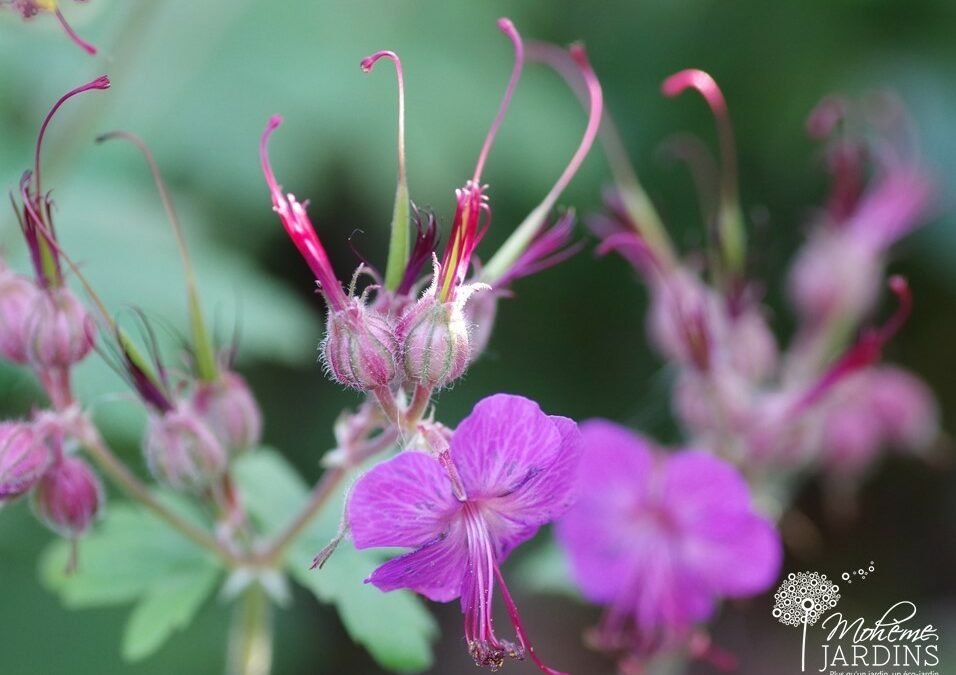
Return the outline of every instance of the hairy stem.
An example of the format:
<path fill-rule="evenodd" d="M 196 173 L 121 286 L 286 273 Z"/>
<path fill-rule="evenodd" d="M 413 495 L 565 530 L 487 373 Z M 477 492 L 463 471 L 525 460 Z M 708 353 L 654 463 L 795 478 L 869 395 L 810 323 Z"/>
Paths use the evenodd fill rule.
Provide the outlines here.
<path fill-rule="evenodd" d="M 211 535 L 170 510 L 157 499 L 143 482 L 138 479 L 110 449 L 92 424 L 86 424 L 78 436 L 80 441 L 100 467 L 114 481 L 131 497 L 139 502 L 153 513 L 190 540 L 213 553 L 229 567 L 239 566 L 243 561 L 234 553 L 223 546 Z"/>
<path fill-rule="evenodd" d="M 272 609 L 264 590 L 257 582 L 248 587 L 236 607 L 229 638 L 227 675 L 269 675 L 272 669 L 273 641 Z"/>

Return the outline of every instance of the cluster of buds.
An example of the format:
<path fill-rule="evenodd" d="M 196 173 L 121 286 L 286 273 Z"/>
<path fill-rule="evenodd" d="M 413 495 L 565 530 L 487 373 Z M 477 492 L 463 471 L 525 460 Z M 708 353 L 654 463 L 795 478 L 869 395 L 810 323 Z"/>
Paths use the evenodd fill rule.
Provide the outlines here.
<path fill-rule="evenodd" d="M 96 332 L 94 322 L 84 305 L 65 283 L 63 265 L 65 259 L 59 246 L 53 223 L 51 198 L 41 187 L 41 148 L 46 129 L 58 109 L 70 98 L 85 91 L 108 88 L 109 80 L 102 77 L 69 92 L 59 99 L 44 119 L 37 139 L 34 171 L 25 172 L 20 182 L 18 192 L 11 200 L 33 263 L 34 277 L 22 275 L 0 264 L 0 356 L 12 363 L 32 367 L 53 406 L 48 410 L 38 410 L 29 421 L 0 422 L 0 504 L 30 494 L 39 519 L 55 532 L 75 540 L 88 530 L 101 508 L 103 495 L 98 477 L 84 460 L 74 455 L 79 417 L 70 382 L 71 369 L 86 358 L 94 347 Z"/>
<path fill-rule="evenodd" d="M 343 288 L 301 202 L 280 189 L 267 155 L 267 142 L 282 118 L 272 117 L 262 138 L 260 149 L 263 171 L 272 196 L 273 206 L 288 234 L 311 269 L 328 306 L 326 333 L 320 352 L 329 377 L 343 385 L 375 396 L 392 419 L 405 391 L 424 398 L 458 380 L 487 345 L 496 312 L 497 299 L 508 292 L 508 286 L 517 279 L 542 270 L 571 256 L 579 247 L 570 244 L 574 213 L 564 215 L 551 227 L 546 221 L 558 198 L 576 172 L 595 139 L 603 108 L 601 89 L 580 45 L 569 50 L 580 75 L 587 84 L 589 121 L 579 147 L 550 192 L 484 267 L 477 264 L 474 251 L 492 222 L 487 187 L 481 180 L 485 162 L 524 65 L 524 44 L 511 22 L 503 18 L 498 25 L 516 49 L 514 67 L 497 115 L 484 142 L 472 176 L 456 193 L 456 207 L 448 242 L 440 258 L 437 251 L 438 227 L 435 214 L 417 209 L 410 203 L 405 173 L 404 142 L 404 86 L 401 62 L 395 52 L 380 51 L 362 60 L 361 67 L 368 73 L 382 57 L 394 62 L 399 86 L 398 185 L 388 263 L 384 275 L 363 263 L 355 273 L 347 293 Z M 366 273 L 374 282 L 357 295 L 357 279 Z M 424 291 L 420 277 L 430 260 L 433 274 Z M 410 250 L 408 230 L 413 219 L 418 230 Z"/>
<path fill-rule="evenodd" d="M 60 8 L 58 0 L 0 0 L 0 8 L 7 7 L 16 12 L 26 21 L 31 20 L 41 14 L 53 14 L 56 18 L 67 35 L 74 43 L 90 55 L 94 55 L 98 52 L 93 45 L 79 36 L 67 21 Z M 74 0 L 79 3 L 84 3 L 88 0 Z"/>
<path fill-rule="evenodd" d="M 691 88 L 706 99 L 717 121 L 721 150 L 719 203 L 706 210 L 714 239 L 706 279 L 700 266 L 679 260 L 655 217 L 633 208 L 636 183 L 625 183 L 608 200 L 608 214 L 594 218 L 590 224 L 602 239 L 602 251 L 619 251 L 646 280 L 652 293 L 648 327 L 652 344 L 677 368 L 673 410 L 697 444 L 710 448 L 751 471 L 816 464 L 861 471 L 883 446 L 914 447 L 932 441 L 937 423 L 933 398 L 914 377 L 894 368 L 893 394 L 880 398 L 879 406 L 890 419 L 905 419 L 906 434 L 866 423 L 870 438 L 848 438 L 846 419 L 877 410 L 863 383 L 882 381 L 878 362 L 883 346 L 900 328 L 911 305 L 909 289 L 901 277 L 889 280 L 900 308 L 883 327 L 867 329 L 854 341 L 853 334 L 873 309 L 881 291 L 887 248 L 919 224 L 928 210 L 933 185 L 911 149 L 904 146 L 900 128 L 857 129 L 848 103 L 828 98 L 812 113 L 808 127 L 816 138 L 843 131 L 827 152 L 833 179 L 832 193 L 805 247 L 798 253 L 790 278 L 790 292 L 800 320 L 796 337 L 785 351 L 779 347 L 759 300 L 758 285 L 745 277 L 743 220 L 737 198 L 733 137 L 724 99 L 714 80 L 701 71 L 688 70 L 669 78 L 662 89 L 669 96 Z M 900 107 L 880 102 L 893 113 L 878 116 L 899 126 L 903 117 Z M 866 157 L 873 157 L 877 167 L 868 171 Z M 878 131 L 872 148 L 865 144 Z"/>
<path fill-rule="evenodd" d="M 884 346 L 902 327 L 912 307 L 911 293 L 904 278 L 891 276 L 887 283 L 899 306 L 881 326 L 867 327 L 883 286 L 887 251 L 892 244 L 919 225 L 928 210 L 933 184 L 904 140 L 901 108 L 882 100 L 879 109 L 856 114 L 843 100 L 828 99 L 811 115 L 809 128 L 814 137 L 834 136 L 827 154 L 834 181 L 829 200 L 793 267 L 788 288 L 800 322 L 795 339 L 785 348 L 778 343 L 759 298 L 761 285 L 748 277 L 745 221 L 738 196 L 734 137 L 724 96 L 711 76 L 699 70 L 685 70 L 665 80 L 662 92 L 670 97 L 692 88 L 704 98 L 716 118 L 720 161 L 705 157 L 708 167 L 720 167 L 717 175 L 702 169 L 703 144 L 676 145 L 677 155 L 689 162 L 699 186 L 710 246 L 705 256 L 680 257 L 630 166 L 614 126 L 606 119 L 603 132 L 617 188 L 606 197 L 607 211 L 590 219 L 589 226 L 601 238 L 599 253 L 618 252 L 645 281 L 651 294 L 647 328 L 651 344 L 671 364 L 675 377 L 672 407 L 692 446 L 724 459 L 728 494 L 707 508 L 729 533 L 731 495 L 744 502 L 750 494 L 775 493 L 811 468 L 823 469 L 827 478 L 856 479 L 885 448 L 925 449 L 938 434 L 938 416 L 932 394 L 918 378 L 902 369 L 879 365 Z M 600 647 L 625 653 L 625 662 L 645 661 L 661 651 L 684 650 L 697 657 L 683 612 L 694 613 L 694 622 L 707 618 L 709 602 L 691 600 L 686 588 L 673 591 L 666 580 L 686 578 L 683 568 L 696 562 L 677 553 L 681 517 L 662 517 L 661 506 L 641 497 L 633 507 L 624 496 L 640 495 L 640 476 L 661 471 L 661 463 L 640 461 L 630 434 L 604 422 L 593 422 L 593 452 L 622 455 L 613 462 L 584 463 L 583 478 L 594 490 L 558 529 L 585 595 L 609 608 L 601 628 L 614 627 Z M 751 546 L 742 532 L 714 545 L 708 560 L 747 560 L 735 570 L 751 573 L 759 560 L 762 572 L 746 579 L 746 595 L 768 588 L 779 565 L 779 544 L 771 545 L 776 533 Z M 653 493 L 678 495 L 679 507 L 693 512 L 695 500 L 716 499 L 719 470 L 705 470 L 707 487 L 686 475 Z M 536 53 L 579 89 L 583 89 L 566 56 L 548 48 Z M 700 585 L 715 597 L 734 597 L 743 587 L 725 588 L 702 572 Z M 626 535 L 596 547 L 595 531 L 614 538 L 609 523 L 620 517 Z M 624 540 L 637 532 L 656 541 L 634 544 L 633 553 Z M 677 454 L 670 460 L 686 474 L 693 462 Z M 701 510 L 685 522 L 689 531 L 702 526 Z M 786 505 L 757 500 L 776 517 Z M 656 638 L 660 635 L 682 634 L 682 645 Z M 631 554 L 639 571 L 623 571 Z M 602 483 L 622 484 L 605 496 Z M 881 122 L 861 130 L 860 119 Z M 675 553 L 657 557 L 659 549 Z"/>
<path fill-rule="evenodd" d="M 67 438 L 59 417 L 52 413 L 40 413 L 31 421 L 11 421 L 0 423 L 0 505 L 31 493 L 37 516 L 53 531 L 67 538 L 76 539 L 88 530 L 100 510 L 103 501 L 102 490 L 98 477 L 84 460 L 66 453 L 65 446 Z"/>
<path fill-rule="evenodd" d="M 69 382 L 69 370 L 89 355 L 95 343 L 95 324 L 82 302 L 65 283 L 63 265 L 64 259 L 56 236 L 52 215 L 52 202 L 49 194 L 43 193 L 41 183 L 41 148 L 46 129 L 58 109 L 73 96 L 87 91 L 107 89 L 110 83 L 106 77 L 100 77 L 67 93 L 56 102 L 42 123 L 36 145 L 34 170 L 25 172 L 19 184 L 18 194 L 11 197 L 22 233 L 29 249 L 35 275 L 32 279 L 4 267 L 0 271 L 0 354 L 11 362 L 30 365 L 38 375 L 55 407 L 64 408 L 73 403 Z"/>
<path fill-rule="evenodd" d="M 96 474 L 78 453 L 83 447 L 108 453 L 86 414 L 75 400 L 71 382 L 72 369 L 96 347 L 97 326 L 87 308 L 65 283 L 65 269 L 68 265 L 98 309 L 101 331 L 108 339 L 100 341 L 99 351 L 130 384 L 150 414 L 143 446 L 147 467 L 158 481 L 175 489 L 196 493 L 223 507 L 224 520 L 232 523 L 235 509 L 227 475 L 230 458 L 258 444 L 262 433 L 262 416 L 246 381 L 232 369 L 231 351 L 217 357 L 203 324 L 191 268 L 180 228 L 152 156 L 140 139 L 121 131 L 107 136 L 125 136 L 143 149 L 170 215 L 184 258 L 194 340 L 192 346 L 194 369 L 173 385 L 160 359 L 157 341 L 140 311 L 135 314 L 140 318 L 150 358 L 145 358 L 107 310 L 77 266 L 60 247 L 52 219 L 52 200 L 41 188 L 41 146 L 48 124 L 63 103 L 81 92 L 109 87 L 109 80 L 104 76 L 64 94 L 44 120 L 38 136 L 34 171 L 25 173 L 12 202 L 34 267 L 34 277 L 23 276 L 4 266 L 0 267 L 0 355 L 11 362 L 32 367 L 48 396 L 52 408 L 35 412 L 32 420 L 0 423 L 0 503 L 31 493 L 36 515 L 56 533 L 74 540 L 87 531 L 102 506 L 103 492 Z"/>

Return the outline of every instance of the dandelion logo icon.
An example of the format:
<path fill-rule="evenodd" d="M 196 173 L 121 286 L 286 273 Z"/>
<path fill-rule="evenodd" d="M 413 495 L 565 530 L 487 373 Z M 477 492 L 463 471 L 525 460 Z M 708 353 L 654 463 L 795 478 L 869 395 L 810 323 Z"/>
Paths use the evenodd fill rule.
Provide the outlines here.
<path fill-rule="evenodd" d="M 836 607 L 840 599 L 839 588 L 824 575 L 813 572 L 802 572 L 800 573 L 790 573 L 775 593 L 775 603 L 771 614 L 783 624 L 795 627 L 803 626 L 801 669 L 805 673 L 806 634 L 808 626 L 813 625 L 828 611 Z"/>

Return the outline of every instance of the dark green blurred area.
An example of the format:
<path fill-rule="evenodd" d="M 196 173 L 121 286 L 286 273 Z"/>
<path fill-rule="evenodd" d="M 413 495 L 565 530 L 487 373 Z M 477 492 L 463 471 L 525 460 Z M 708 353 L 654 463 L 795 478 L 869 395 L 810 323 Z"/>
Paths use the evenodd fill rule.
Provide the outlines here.
<path fill-rule="evenodd" d="M 131 2 L 92 0 L 87 6 L 63 5 L 78 31 L 100 47 L 103 55 L 91 60 L 67 41 L 49 16 L 24 24 L 8 11 L 0 19 L 0 179 L 10 188 L 31 163 L 36 130 L 47 108 L 62 92 L 105 72 L 114 88 L 70 102 L 51 129 L 45 149 L 45 183 L 54 188 L 61 238 L 114 308 L 134 304 L 182 329 L 185 324 L 182 274 L 147 172 L 130 147 L 93 145 L 94 135 L 117 127 L 138 133 L 152 146 L 186 224 L 207 305 L 227 338 L 238 315 L 243 337 L 239 368 L 251 378 L 266 412 L 266 442 L 281 449 L 310 481 L 319 475 L 317 460 L 332 444 L 331 423 L 356 397 L 324 379 L 315 359 L 322 309 L 310 276 L 273 215 L 258 165 L 257 142 L 270 114 L 282 113 L 287 121 L 274 137 L 272 159 L 282 184 L 302 199 L 311 198 L 311 214 L 342 278 L 357 265 L 348 240 L 369 260 L 383 264 L 395 173 L 395 81 L 386 67 L 364 76 L 357 62 L 377 49 L 393 49 L 402 56 L 407 81 L 409 182 L 414 201 L 435 207 L 447 227 L 454 210 L 453 191 L 467 179 L 510 72 L 511 47 L 494 26 L 497 16 L 508 14 L 525 37 L 562 43 L 583 39 L 645 186 L 685 251 L 700 244 L 703 232 L 690 180 L 683 170 L 660 159 L 659 144 L 675 132 L 690 130 L 713 143 L 712 121 L 699 99 L 665 100 L 658 92 L 663 77 L 688 66 L 713 73 L 727 97 L 738 138 L 744 206 L 765 212 L 765 224 L 753 233 L 757 268 L 765 277 L 782 331 L 790 324 L 779 294 L 786 264 L 825 189 L 818 149 L 804 136 L 804 117 L 823 94 L 894 89 L 908 105 L 941 188 L 937 216 L 899 250 L 891 269 L 909 276 L 916 300 L 915 315 L 886 355 L 925 376 L 939 396 L 948 429 L 956 401 L 956 224 L 950 187 L 956 166 L 956 4 L 949 0 L 711 0 L 485 3 L 386 0 L 257 2 L 233 0 Z M 548 411 L 579 418 L 606 416 L 674 441 L 668 414 L 668 375 L 646 347 L 643 324 L 645 293 L 621 260 L 596 258 L 589 250 L 560 267 L 518 283 L 516 299 L 502 303 L 490 349 L 464 380 L 438 398 L 441 419 L 455 424 L 481 396 L 503 390 L 533 397 Z M 940 626 L 942 667 L 956 668 L 956 503 L 952 468 L 896 458 L 884 465 L 864 487 L 861 518 L 847 525 L 827 521 L 816 486 L 808 487 L 799 504 L 821 528 L 822 544 L 811 552 L 789 553 L 788 566 L 837 573 L 875 559 L 879 571 L 857 591 L 873 609 L 905 597 Z M 218 673 L 222 666 L 229 611 L 219 602 L 209 604 L 189 632 L 175 636 L 157 657 L 138 665 L 123 664 L 118 646 L 126 609 L 67 612 L 36 582 L 35 557 L 50 538 L 22 503 L 0 512 L 0 673 Z M 529 64 L 486 169 L 495 219 L 478 255 L 485 259 L 551 186 L 579 140 L 585 115 L 554 74 Z M 334 613 L 303 593 L 279 619 L 276 673 L 378 673 L 370 659 L 350 645 Z M 538 648 L 554 664 L 588 675 L 611 670 L 581 644 L 580 633 L 598 614 L 562 599 L 533 597 L 515 588 Z M 796 638 L 769 618 L 770 597 L 760 597 L 722 619 L 716 633 L 741 656 L 743 673 L 778 672 L 781 650 L 797 651 Z M 129 461 L 139 469 L 135 406 L 101 398 L 123 384 L 101 367 L 90 367 L 82 383 Z M 584 214 L 597 210 L 609 171 L 596 151 L 561 201 Z M 471 672 L 455 604 L 437 608 L 446 628 L 433 673 Z M 0 400 L 8 416 L 27 411 L 35 400 L 27 374 L 0 372 Z M 25 260 L 12 214 L 0 217 L 0 238 L 12 260 Z M 508 665 L 510 673 L 537 672 L 529 665 Z"/>

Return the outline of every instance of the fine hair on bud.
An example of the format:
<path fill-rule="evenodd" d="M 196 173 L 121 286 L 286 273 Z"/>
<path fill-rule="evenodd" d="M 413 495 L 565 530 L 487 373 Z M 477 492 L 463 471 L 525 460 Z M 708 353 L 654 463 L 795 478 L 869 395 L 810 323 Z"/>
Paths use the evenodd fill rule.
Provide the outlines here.
<path fill-rule="evenodd" d="M 231 371 L 224 371 L 215 382 L 199 384 L 191 399 L 192 406 L 228 453 L 238 452 L 256 446 L 261 440 L 263 422 L 260 408 L 249 386 L 241 376 Z"/>
<path fill-rule="evenodd" d="M 35 511 L 39 519 L 53 531 L 67 538 L 77 538 L 87 531 L 100 511 L 103 501 L 103 490 L 99 479 L 94 472 L 83 460 L 70 456 L 64 456 L 52 465 L 35 487 L 33 494 L 33 500 Z"/>
<path fill-rule="evenodd" d="M 471 352 L 468 325 L 462 305 L 457 302 L 439 302 L 433 295 L 427 295 L 409 309 L 399 322 L 397 329 L 401 345 L 402 364 L 406 377 L 414 383 L 434 388 L 441 388 L 453 382 L 463 374 L 469 364 Z"/>
<path fill-rule="evenodd" d="M 320 348 L 324 364 L 330 377 L 343 385 L 362 391 L 370 391 L 390 386 L 398 377 L 397 357 L 398 343 L 394 329 L 388 317 L 362 304 L 360 300 L 353 298 L 345 308 L 337 311 L 330 311 L 327 322 L 325 338 Z"/>
<path fill-rule="evenodd" d="M 92 350 L 95 340 L 95 324 L 83 304 L 71 290 L 65 287 L 59 287 L 42 293 L 35 307 L 27 329 L 27 358 L 36 368 L 68 368 L 83 360 Z"/>
<path fill-rule="evenodd" d="M 40 480 L 49 467 L 52 456 L 48 446 L 32 425 L 25 422 L 1 422 L 0 427 L 0 505 L 26 493 Z"/>
<path fill-rule="evenodd" d="M 32 280 L 5 268 L 0 271 L 0 357 L 17 364 L 26 364 L 28 360 L 28 331 L 31 317 L 40 301 L 40 291 Z"/>
<path fill-rule="evenodd" d="M 217 437 L 199 414 L 188 404 L 181 404 L 162 414 L 149 414 L 143 450 L 150 473 L 161 483 L 179 491 L 198 493 L 209 487 L 223 476 L 226 470 L 228 457 Z"/>

